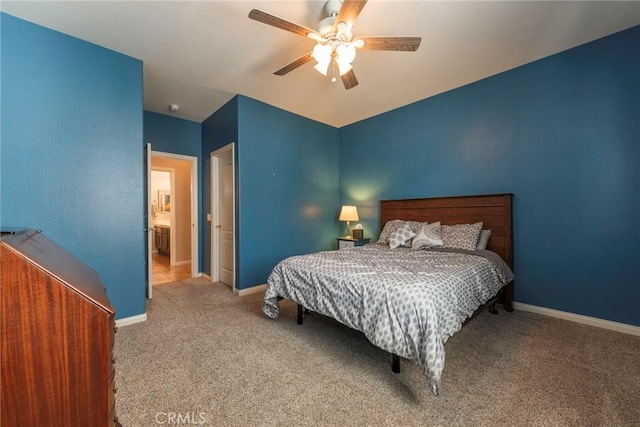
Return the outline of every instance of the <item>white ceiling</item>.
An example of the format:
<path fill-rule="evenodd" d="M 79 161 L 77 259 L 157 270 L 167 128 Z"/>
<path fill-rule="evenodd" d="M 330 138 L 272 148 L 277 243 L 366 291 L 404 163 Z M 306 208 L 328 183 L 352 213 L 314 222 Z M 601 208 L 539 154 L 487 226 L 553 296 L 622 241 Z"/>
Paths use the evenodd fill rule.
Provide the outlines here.
<path fill-rule="evenodd" d="M 334 83 L 314 70 L 312 61 L 282 77 L 273 75 L 274 71 L 311 50 L 313 40 L 248 19 L 248 13 L 254 7 L 313 29 L 321 18 L 324 1 L 286 1 L 62 1 L 1 1 L 1 7 L 4 12 L 140 59 L 144 62 L 144 109 L 201 122 L 235 95 L 240 94 L 327 124 L 340 127 L 458 87 L 633 26 L 640 24 L 640 1 L 571 1 L 567 2 L 517 1 L 494 2 L 369 0 L 354 27 L 354 36 L 421 36 L 423 41 L 417 52 L 360 51 L 353 64 L 359 85 L 347 92 L 339 80 Z M 182 107 L 177 113 L 169 112 L 168 105 L 175 103 Z"/>

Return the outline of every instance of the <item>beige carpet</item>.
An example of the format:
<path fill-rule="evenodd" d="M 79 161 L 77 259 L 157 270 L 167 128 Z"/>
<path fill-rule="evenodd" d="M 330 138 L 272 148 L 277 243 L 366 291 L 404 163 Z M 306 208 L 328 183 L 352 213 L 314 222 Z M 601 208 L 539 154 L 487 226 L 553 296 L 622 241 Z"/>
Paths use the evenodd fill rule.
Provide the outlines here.
<path fill-rule="evenodd" d="M 154 299 L 148 302 L 148 321 L 120 328 L 115 339 L 117 399 L 117 414 L 124 427 L 168 425 L 246 426 L 356 425 L 432 426 L 640 426 L 640 338 L 522 312 L 479 315 L 446 343 L 447 357 L 440 397 L 429 393 L 427 383 L 417 365 L 403 360 L 401 374 L 392 374 L 389 355 L 370 344 L 364 336 L 316 313 L 306 316 L 304 326 L 296 325 L 296 305 L 283 301 L 283 315 L 274 322 L 261 313 L 262 293 L 243 297 L 233 296 L 228 287 L 199 279 L 154 287 Z"/>

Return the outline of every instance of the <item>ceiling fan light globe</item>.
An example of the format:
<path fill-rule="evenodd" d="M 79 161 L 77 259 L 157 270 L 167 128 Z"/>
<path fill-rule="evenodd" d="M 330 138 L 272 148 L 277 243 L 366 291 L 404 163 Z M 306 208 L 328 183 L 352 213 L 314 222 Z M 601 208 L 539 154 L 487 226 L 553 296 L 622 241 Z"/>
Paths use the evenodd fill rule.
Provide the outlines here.
<path fill-rule="evenodd" d="M 337 58 L 338 62 L 342 62 L 348 64 L 352 63 L 355 58 L 356 54 L 356 50 L 354 46 L 350 44 L 340 44 L 336 49 Z"/>
<path fill-rule="evenodd" d="M 314 48 L 312 52 L 312 57 L 319 63 L 329 63 L 331 59 L 332 51 L 331 46 L 318 43 Z"/>
<path fill-rule="evenodd" d="M 314 67 L 317 71 L 325 76 L 327 76 L 328 69 L 330 64 L 330 61 L 326 61 L 328 62 L 318 62 Z"/>
<path fill-rule="evenodd" d="M 338 67 L 339 75 L 342 76 L 352 70 L 352 66 L 351 64 L 342 62 L 343 61 L 336 60 L 337 65 Z"/>

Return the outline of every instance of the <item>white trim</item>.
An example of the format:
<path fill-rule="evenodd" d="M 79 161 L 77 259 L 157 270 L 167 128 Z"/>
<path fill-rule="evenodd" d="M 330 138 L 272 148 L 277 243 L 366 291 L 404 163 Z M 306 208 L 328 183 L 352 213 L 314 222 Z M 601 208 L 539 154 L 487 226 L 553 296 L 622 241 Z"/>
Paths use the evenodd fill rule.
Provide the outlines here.
<path fill-rule="evenodd" d="M 636 326 L 597 318 L 582 315 L 568 312 L 516 302 L 514 302 L 514 309 L 534 313 L 570 321 L 582 324 L 593 326 L 636 336 L 640 336 L 640 326 Z"/>
<path fill-rule="evenodd" d="M 268 284 L 261 284 L 263 285 L 258 285 L 244 289 L 234 289 L 234 293 L 239 296 L 244 296 L 255 293 L 262 292 L 266 291 L 267 285 Z"/>
<path fill-rule="evenodd" d="M 143 322 L 147 320 L 147 315 L 148 314 L 145 313 L 137 315 L 115 320 L 116 327 L 119 327 L 131 325 L 137 323 Z"/>
<path fill-rule="evenodd" d="M 187 260 L 183 261 L 177 261 L 175 262 L 175 266 L 177 266 L 186 265 L 191 263 L 191 260 Z"/>
<path fill-rule="evenodd" d="M 152 284 L 153 250 L 153 241 L 154 233 L 152 213 L 152 207 L 151 207 L 153 198 L 151 192 L 152 183 L 151 182 L 151 176 L 152 148 L 151 143 L 146 143 L 145 148 L 146 186 L 147 200 L 145 201 L 146 205 L 146 220 L 145 229 L 147 244 L 147 252 L 145 255 L 145 261 L 147 265 L 145 289 L 145 296 L 150 299 L 152 298 L 153 282 Z"/>

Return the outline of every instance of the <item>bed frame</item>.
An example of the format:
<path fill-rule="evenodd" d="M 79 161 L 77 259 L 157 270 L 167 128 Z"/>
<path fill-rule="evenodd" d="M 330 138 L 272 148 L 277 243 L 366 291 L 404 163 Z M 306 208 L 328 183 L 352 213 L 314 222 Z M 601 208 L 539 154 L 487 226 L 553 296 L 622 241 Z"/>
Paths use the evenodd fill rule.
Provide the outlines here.
<path fill-rule="evenodd" d="M 394 219 L 411 221 L 432 222 L 440 221 L 444 225 L 468 224 L 483 222 L 483 229 L 491 230 L 491 236 L 488 243 L 487 249 L 499 254 L 509 267 L 513 270 L 512 217 L 512 194 L 496 194 L 492 195 L 479 195 L 412 199 L 390 200 L 380 201 L 380 231 L 387 222 Z M 467 321 L 486 309 L 497 315 L 495 308 L 496 303 L 503 305 L 506 311 L 513 312 L 513 293 L 514 285 L 513 281 L 501 288 L 496 296 L 479 308 Z M 392 353 L 392 370 L 396 373 L 400 372 L 400 357 Z M 298 304 L 297 323 L 302 324 L 303 313 L 308 313 L 307 309 Z"/>
<path fill-rule="evenodd" d="M 512 194 L 496 194 L 494 195 L 483 195 L 396 200 L 385 200 L 380 202 L 380 231 L 387 222 L 394 219 L 413 221 L 430 222 L 440 221 L 444 225 L 467 224 L 479 222 L 483 222 L 483 228 L 492 230 L 487 249 L 499 254 L 513 271 L 512 216 Z M 497 314 L 495 302 L 502 304 L 508 312 L 513 311 L 513 281 L 501 288 L 498 295 L 476 310 L 467 321 L 472 319 L 485 309 L 489 309 L 490 313 Z M 392 353 L 392 372 L 400 373 L 400 357 Z"/>
<path fill-rule="evenodd" d="M 464 196 L 394 200 L 385 200 L 380 202 L 380 231 L 387 222 L 394 219 L 427 222 L 434 222 L 439 221 L 444 225 L 467 224 L 483 222 L 483 229 L 491 230 L 491 236 L 489 240 L 487 249 L 499 254 L 513 271 L 512 216 L 512 194 L 497 194 L 493 195 Z M 513 281 L 502 289 L 497 303 L 502 303 L 507 311 L 513 311 Z"/>

